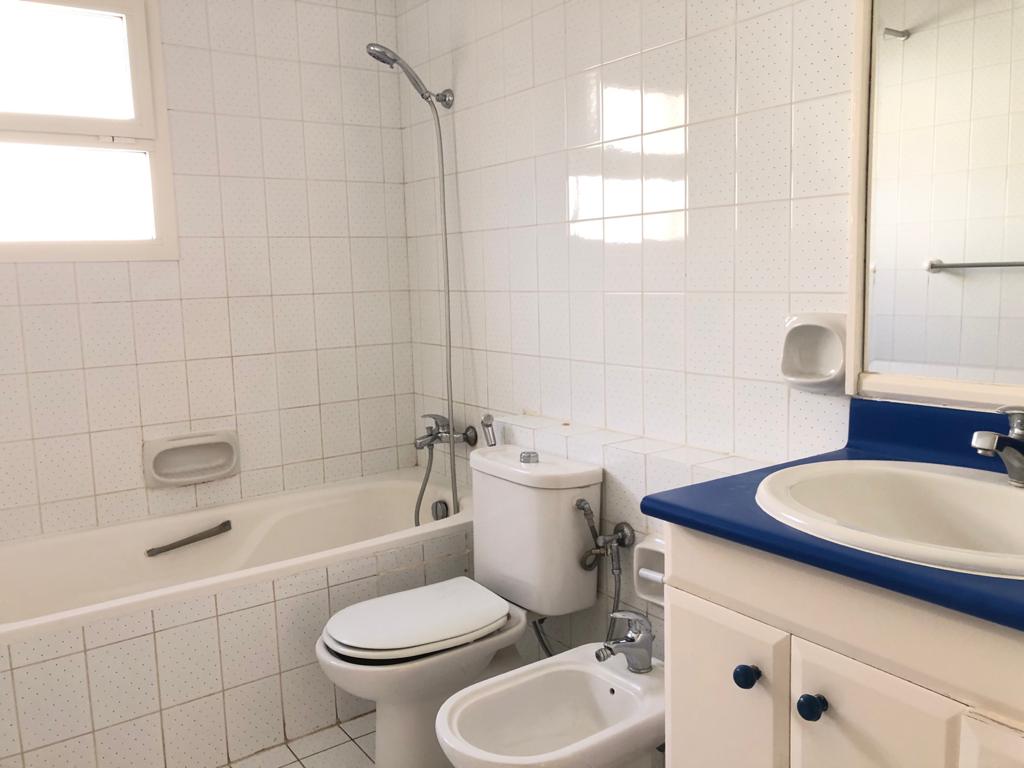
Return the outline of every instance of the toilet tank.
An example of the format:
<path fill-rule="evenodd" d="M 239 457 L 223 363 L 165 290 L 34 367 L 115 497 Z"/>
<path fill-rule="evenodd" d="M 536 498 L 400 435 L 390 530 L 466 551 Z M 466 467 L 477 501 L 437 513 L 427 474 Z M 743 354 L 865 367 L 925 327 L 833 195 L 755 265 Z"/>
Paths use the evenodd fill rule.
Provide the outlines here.
<path fill-rule="evenodd" d="M 585 518 L 574 504 L 580 497 L 589 501 L 599 526 L 602 468 L 541 453 L 536 463 L 521 462 L 521 449 L 512 445 L 474 450 L 470 459 L 473 477 L 474 579 L 511 602 L 543 616 L 557 616 L 590 607 L 596 600 L 598 570 L 586 571 L 580 565 L 580 557 L 594 546 Z"/>

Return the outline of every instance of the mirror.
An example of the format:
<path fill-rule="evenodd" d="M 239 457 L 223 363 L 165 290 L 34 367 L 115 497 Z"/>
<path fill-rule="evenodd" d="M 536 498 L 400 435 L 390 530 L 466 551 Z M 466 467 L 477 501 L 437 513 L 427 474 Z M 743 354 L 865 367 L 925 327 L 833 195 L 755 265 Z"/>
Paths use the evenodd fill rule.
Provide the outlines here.
<path fill-rule="evenodd" d="M 864 370 L 869 373 L 896 374 L 989 384 L 1024 384 L 1024 14 L 1008 1 L 983 0 L 876 0 L 873 12 L 865 285 Z"/>

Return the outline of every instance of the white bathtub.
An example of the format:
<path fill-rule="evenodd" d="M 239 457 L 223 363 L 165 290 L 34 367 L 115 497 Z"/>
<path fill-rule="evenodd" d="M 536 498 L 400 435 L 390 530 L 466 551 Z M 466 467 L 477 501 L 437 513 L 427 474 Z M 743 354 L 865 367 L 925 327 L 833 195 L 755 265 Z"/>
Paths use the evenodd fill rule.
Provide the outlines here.
<path fill-rule="evenodd" d="M 450 491 L 432 482 L 425 495 L 420 528 L 413 528 L 413 509 L 423 470 L 415 468 L 197 511 L 0 545 L 0 646 L 33 635 L 225 591 L 403 547 L 470 526 L 471 500 L 463 501 L 462 514 L 440 521 L 431 521 L 430 502 L 440 498 L 450 502 Z M 230 519 L 231 531 L 154 557 L 147 557 L 146 550 L 206 530 Z"/>
<path fill-rule="evenodd" d="M 471 572 L 470 500 L 463 501 L 464 514 L 413 528 L 413 510 L 422 470 L 411 469 L 210 509 L 0 546 L 0 765 L 94 766 L 98 764 L 154 765 L 188 768 L 220 768 L 257 752 L 370 711 L 374 705 L 333 687 L 315 661 L 315 644 L 329 615 L 354 602 Z M 225 520 L 233 522 L 230 532 L 151 558 L 144 551 L 212 527 Z M 431 485 L 423 503 L 429 520 L 430 501 L 447 497 L 443 485 Z"/>

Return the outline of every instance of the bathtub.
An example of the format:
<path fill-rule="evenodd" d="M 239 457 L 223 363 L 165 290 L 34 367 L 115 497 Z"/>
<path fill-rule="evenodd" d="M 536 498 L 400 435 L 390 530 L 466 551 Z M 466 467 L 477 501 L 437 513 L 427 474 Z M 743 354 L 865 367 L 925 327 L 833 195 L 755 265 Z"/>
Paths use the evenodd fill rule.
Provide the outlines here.
<path fill-rule="evenodd" d="M 450 502 L 450 490 L 439 483 L 431 483 L 424 498 L 420 528 L 413 527 L 413 510 L 423 470 L 414 468 L 201 510 L 0 545 L 0 644 L 77 624 L 86 624 L 113 616 L 228 591 L 249 584 L 279 580 L 288 576 L 414 545 L 433 538 L 464 532 L 471 520 L 471 499 L 462 500 L 461 514 L 439 521 L 431 521 L 430 504 L 438 498 Z M 231 531 L 152 557 L 145 551 L 211 528 L 230 519 Z"/>
<path fill-rule="evenodd" d="M 333 687 L 315 661 L 315 644 L 330 614 L 361 600 L 471 572 L 471 499 L 462 500 L 462 513 L 441 521 L 430 521 L 430 502 L 450 498 L 441 484 L 431 484 L 424 501 L 426 523 L 413 528 L 413 511 L 422 471 L 414 468 L 213 508 L 108 527 L 0 545 L 0 765 L 166 765 L 175 768 L 216 768 L 372 710 L 374 705 Z M 152 557 L 145 551 L 213 527 L 230 519 L 231 531 Z"/>

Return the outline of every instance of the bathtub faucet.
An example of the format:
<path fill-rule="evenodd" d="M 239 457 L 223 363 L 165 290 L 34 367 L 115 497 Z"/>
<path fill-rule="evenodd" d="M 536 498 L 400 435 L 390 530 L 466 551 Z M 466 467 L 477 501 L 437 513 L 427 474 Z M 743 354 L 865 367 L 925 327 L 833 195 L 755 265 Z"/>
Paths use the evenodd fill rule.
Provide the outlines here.
<path fill-rule="evenodd" d="M 464 442 L 471 446 L 475 445 L 477 441 L 477 433 L 475 428 L 471 426 L 467 427 L 463 432 L 452 432 L 450 423 L 447 417 L 439 414 L 423 414 L 422 418 L 431 420 L 433 424 L 427 426 L 425 434 L 416 438 L 414 444 L 417 449 L 427 448 L 437 443 L 455 443 Z"/>

